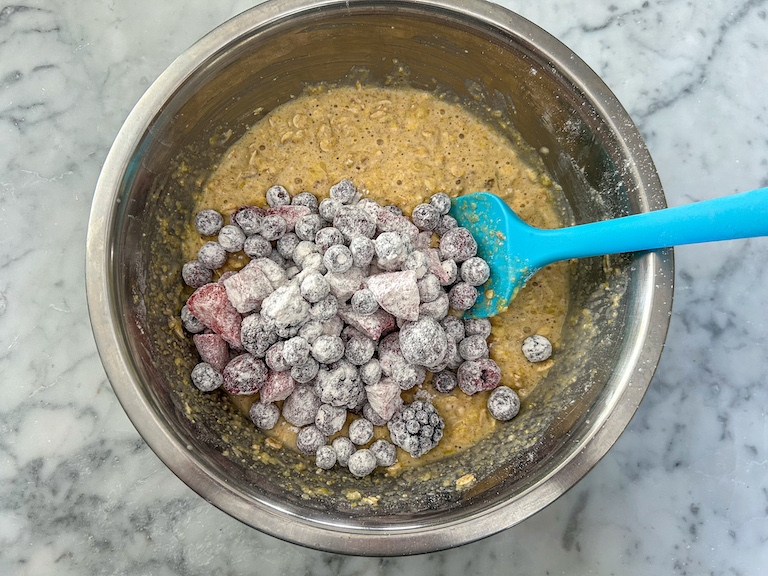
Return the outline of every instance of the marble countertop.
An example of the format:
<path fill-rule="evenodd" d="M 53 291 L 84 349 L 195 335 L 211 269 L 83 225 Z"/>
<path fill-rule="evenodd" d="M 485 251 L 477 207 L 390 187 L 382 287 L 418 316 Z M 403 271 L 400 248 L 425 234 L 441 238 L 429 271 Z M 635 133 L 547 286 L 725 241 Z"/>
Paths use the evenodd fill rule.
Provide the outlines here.
<path fill-rule="evenodd" d="M 91 198 L 102 162 L 124 118 L 149 84 L 176 56 L 206 32 L 249 6 L 247 1 L 168 0 L 24 0 L 0 9 L 0 370 L 0 574 L 73 574 L 186 575 L 250 573 L 328 575 L 465 574 L 759 574 L 768 569 L 768 242 L 765 238 L 686 247 L 676 250 L 677 286 L 669 337 L 658 371 L 636 416 L 613 449 L 579 484 L 539 514 L 503 533 L 451 551 L 407 558 L 365 559 L 311 551 L 256 532 L 203 501 L 169 471 L 140 438 L 121 409 L 103 372 L 90 331 L 84 291 L 84 245 Z M 564 41 L 603 77 L 636 121 L 656 163 L 671 206 L 768 185 L 768 2 L 756 0 L 698 3 L 685 0 L 557 0 L 553 2 L 502 2 Z"/>

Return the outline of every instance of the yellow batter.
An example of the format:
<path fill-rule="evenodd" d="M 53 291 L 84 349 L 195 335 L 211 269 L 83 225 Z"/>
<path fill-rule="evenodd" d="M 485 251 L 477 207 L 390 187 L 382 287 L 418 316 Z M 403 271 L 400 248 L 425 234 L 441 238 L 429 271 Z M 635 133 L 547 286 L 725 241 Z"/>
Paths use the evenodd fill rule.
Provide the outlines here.
<path fill-rule="evenodd" d="M 349 177 L 363 194 L 383 205 L 396 204 L 409 216 L 413 208 L 438 191 L 453 196 L 484 190 L 501 196 L 527 223 L 544 228 L 562 227 L 553 196 L 559 193 L 547 177 L 522 162 L 518 150 L 505 135 L 459 105 L 447 102 L 430 93 L 407 88 L 317 87 L 273 110 L 228 150 L 198 199 L 197 209 L 213 208 L 228 216 L 241 205 L 266 205 L 265 192 L 271 185 L 282 184 L 292 195 L 309 190 L 322 200 L 332 184 Z M 561 262 L 541 270 L 515 298 L 508 310 L 492 319 L 491 356 L 502 370 L 502 384 L 514 388 L 523 399 L 547 372 L 553 360 L 531 365 L 521 354 L 522 339 L 535 333 L 547 336 L 556 348 L 568 304 L 567 265 Z M 398 463 L 388 471 L 394 474 L 403 467 L 437 459 L 473 445 L 499 425 L 486 410 L 487 392 L 469 397 L 457 389 L 449 394 L 437 394 L 429 384 L 403 394 L 407 402 L 419 388 L 427 391 L 445 422 L 444 437 L 436 448 L 416 461 L 398 447 Z M 295 448 L 296 429 L 281 419 L 269 441 Z M 186 259 L 193 259 L 199 247 L 206 241 L 191 228 L 185 246 Z M 250 260 L 242 253 L 231 256 L 228 266 L 218 272 L 242 267 Z M 244 412 L 257 397 L 231 397 Z M 389 436 L 386 427 L 376 427 L 376 438 Z"/>

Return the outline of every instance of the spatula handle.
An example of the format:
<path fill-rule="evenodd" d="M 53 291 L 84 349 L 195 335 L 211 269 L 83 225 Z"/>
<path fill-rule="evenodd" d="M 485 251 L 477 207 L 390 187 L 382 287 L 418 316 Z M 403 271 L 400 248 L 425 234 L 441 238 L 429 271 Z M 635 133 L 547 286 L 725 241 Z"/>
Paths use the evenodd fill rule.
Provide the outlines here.
<path fill-rule="evenodd" d="M 647 250 L 679 245 L 762 236 L 768 236 L 768 187 L 733 195 L 645 213 L 561 229 L 543 231 L 541 239 L 547 243 L 547 252 L 551 257 L 551 262 L 568 259 L 634 251 Z"/>

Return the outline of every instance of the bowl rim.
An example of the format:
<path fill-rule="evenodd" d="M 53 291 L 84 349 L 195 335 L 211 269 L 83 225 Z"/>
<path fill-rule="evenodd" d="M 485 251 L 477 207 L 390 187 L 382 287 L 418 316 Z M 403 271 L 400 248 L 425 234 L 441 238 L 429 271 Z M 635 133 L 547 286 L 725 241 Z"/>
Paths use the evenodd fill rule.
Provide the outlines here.
<path fill-rule="evenodd" d="M 470 18 L 530 43 L 558 70 L 583 90 L 630 157 L 635 158 L 634 179 L 646 196 L 640 199 L 642 212 L 667 206 L 660 181 L 648 151 L 633 121 L 604 82 L 574 53 L 553 36 L 516 13 L 484 0 L 379 0 L 271 0 L 247 10 L 217 27 L 180 55 L 147 90 L 127 117 L 109 152 L 96 185 L 88 225 L 86 245 L 86 292 L 91 325 L 101 360 L 120 404 L 144 440 L 173 473 L 203 498 L 244 523 L 283 540 L 326 551 L 360 555 L 398 555 L 430 552 L 468 543 L 507 529 L 547 506 L 585 476 L 616 441 L 636 411 L 650 383 L 663 350 L 672 305 L 674 265 L 672 248 L 644 254 L 650 272 L 645 290 L 647 304 L 640 326 L 642 334 L 637 337 L 629 356 L 632 369 L 627 371 L 622 393 L 591 432 L 544 480 L 513 498 L 489 507 L 473 516 L 431 526 L 410 526 L 388 529 L 356 529 L 291 516 L 289 522 L 279 509 L 256 502 L 231 489 L 223 478 L 210 471 L 203 470 L 188 447 L 164 423 L 159 422 L 133 374 L 112 303 L 110 232 L 119 200 L 117 196 L 131 157 L 164 102 L 192 75 L 200 64 L 230 43 L 276 21 L 298 13 L 339 6 L 378 6 L 393 11 L 399 6 L 446 11 L 462 18 Z"/>

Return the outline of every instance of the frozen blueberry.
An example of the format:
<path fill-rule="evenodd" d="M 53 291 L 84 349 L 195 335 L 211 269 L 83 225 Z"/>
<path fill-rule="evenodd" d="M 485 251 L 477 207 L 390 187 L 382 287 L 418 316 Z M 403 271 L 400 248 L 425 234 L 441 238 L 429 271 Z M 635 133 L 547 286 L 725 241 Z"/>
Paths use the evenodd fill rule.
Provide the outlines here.
<path fill-rule="evenodd" d="M 364 449 L 360 449 L 355 452 L 349 457 L 348 466 L 350 472 L 356 476 L 362 478 L 370 474 L 375 470 L 377 463 L 375 455 L 370 450 Z"/>
<path fill-rule="evenodd" d="M 265 213 L 262 209 L 252 206 L 244 206 L 232 215 L 232 219 L 233 223 L 239 226 L 247 236 L 248 236 L 258 233 L 261 225 L 261 221 Z"/>
<path fill-rule="evenodd" d="M 352 267 L 353 263 L 352 255 L 350 249 L 343 245 L 333 245 L 327 249 L 323 257 L 323 262 L 329 272 L 336 274 L 342 274 L 346 272 Z"/>
<path fill-rule="evenodd" d="M 446 232 L 442 237 L 440 241 L 439 247 L 441 259 L 446 260 L 450 259 L 460 263 L 476 255 L 477 251 L 477 244 L 467 228 L 457 227 Z"/>
<path fill-rule="evenodd" d="M 260 258 L 265 258 L 269 256 L 272 251 L 272 244 L 262 236 L 259 234 L 254 234 L 247 237 L 244 243 L 243 250 L 247 256 L 253 259 Z"/>
<path fill-rule="evenodd" d="M 223 218 L 221 214 L 214 210 L 210 209 L 206 209 L 198 213 L 195 218 L 195 226 L 198 232 L 203 235 L 210 236 L 217 234 L 223 225 Z"/>
<path fill-rule="evenodd" d="M 444 260 L 440 265 L 443 270 L 443 273 L 441 281 L 441 286 L 448 286 L 453 284 L 456 280 L 458 276 L 458 266 L 454 260 Z"/>
<path fill-rule="evenodd" d="M 271 371 L 280 372 L 290 370 L 290 366 L 285 361 L 282 354 L 284 343 L 282 340 L 272 345 L 267 351 L 265 355 L 265 362 Z"/>
<path fill-rule="evenodd" d="M 282 409 L 282 414 L 286 421 L 295 426 L 304 426 L 314 423 L 316 415 L 322 403 L 310 386 L 298 386 L 284 402 Z"/>
<path fill-rule="evenodd" d="M 478 292 L 476 288 L 464 282 L 461 282 L 454 285 L 449 292 L 449 303 L 451 308 L 458 311 L 466 311 L 474 305 L 478 295 Z"/>
<path fill-rule="evenodd" d="M 371 441 L 373 437 L 373 424 L 365 418 L 358 418 L 351 423 L 349 427 L 349 439 L 355 444 L 359 446 L 364 445 Z"/>
<path fill-rule="evenodd" d="M 415 322 L 409 323 L 400 330 L 399 337 L 400 348 L 404 359 L 410 363 L 425 366 L 433 366 L 442 361 L 447 351 L 447 337 L 444 329 L 436 320 L 429 318 L 423 318 Z"/>
<path fill-rule="evenodd" d="M 378 265 L 385 270 L 394 270 L 399 268 L 404 262 L 408 254 L 408 247 L 403 236 L 397 232 L 383 232 L 375 239 L 374 244 Z"/>
<path fill-rule="evenodd" d="M 380 439 L 373 442 L 369 449 L 374 455 L 378 466 L 383 467 L 388 467 L 393 465 L 397 462 L 396 453 L 396 447 L 391 443 L 384 439 Z"/>
<path fill-rule="evenodd" d="M 328 271 L 323 262 L 323 256 L 318 253 L 314 252 L 307 255 L 303 260 L 301 266 L 303 270 L 309 271 L 313 270 L 317 271 L 322 274 L 324 274 Z"/>
<path fill-rule="evenodd" d="M 326 322 L 332 319 L 338 313 L 338 301 L 336 297 L 332 295 L 328 295 L 323 299 L 311 305 L 310 312 L 312 319 L 322 322 Z"/>
<path fill-rule="evenodd" d="M 347 466 L 350 457 L 356 450 L 353 443 L 347 438 L 342 436 L 333 440 L 331 445 L 336 454 L 337 462 L 342 466 Z"/>
<path fill-rule="evenodd" d="M 323 219 L 329 222 L 333 221 L 342 204 L 339 200 L 332 198 L 325 198 L 319 204 L 318 209 L 319 213 Z"/>
<path fill-rule="evenodd" d="M 290 195 L 284 187 L 279 185 L 276 185 L 269 188 L 266 193 L 266 200 L 270 207 L 285 206 L 289 205 L 291 201 Z"/>
<path fill-rule="evenodd" d="M 315 462 L 317 467 L 324 470 L 329 470 L 333 468 L 337 460 L 336 452 L 330 445 L 325 445 L 318 448 L 315 454 Z"/>
<path fill-rule="evenodd" d="M 459 318 L 454 316 L 448 316 L 441 321 L 441 324 L 449 337 L 451 337 L 455 342 L 459 342 L 465 338 L 465 321 L 463 321 Z"/>
<path fill-rule="evenodd" d="M 278 341 L 278 335 L 274 325 L 266 321 L 259 314 L 252 314 L 243 319 L 241 327 L 241 340 L 244 348 L 256 357 L 264 357 L 268 349 Z"/>
<path fill-rule="evenodd" d="M 351 239 L 349 244 L 349 248 L 352 254 L 353 262 L 354 266 L 362 268 L 369 265 L 375 253 L 375 249 L 373 241 L 369 238 L 362 236 Z"/>
<path fill-rule="evenodd" d="M 310 209 L 310 212 L 316 213 L 318 209 L 318 201 L 317 197 L 313 194 L 309 192 L 303 192 L 294 196 L 291 200 L 291 205 L 298 206 L 304 206 Z"/>
<path fill-rule="evenodd" d="M 417 281 L 417 285 L 419 292 L 420 303 L 426 303 L 435 301 L 444 292 L 438 278 L 432 272 L 424 275 L 421 279 Z"/>
<path fill-rule="evenodd" d="M 197 259 L 202 265 L 212 270 L 218 269 L 224 266 L 227 260 L 227 252 L 218 242 L 211 241 L 207 242 L 198 250 Z"/>
<path fill-rule="evenodd" d="M 392 366 L 391 375 L 392 380 L 403 390 L 409 390 L 424 382 L 426 375 L 426 370 L 421 366 L 410 364 L 404 360 L 400 359 L 399 361 L 395 361 Z"/>
<path fill-rule="evenodd" d="M 343 235 L 336 228 L 330 227 L 325 227 L 318 230 L 315 236 L 314 241 L 320 253 L 323 255 L 328 248 L 334 245 L 342 245 L 345 241 Z"/>
<path fill-rule="evenodd" d="M 441 216 L 448 214 L 451 208 L 451 201 L 450 197 L 446 193 L 438 192 L 430 198 L 429 202 L 438 212 Z"/>
<path fill-rule="evenodd" d="M 299 384 L 306 384 L 311 382 L 317 374 L 319 370 L 319 363 L 310 356 L 306 361 L 306 362 L 300 365 L 295 365 L 290 368 L 292 378 Z"/>
<path fill-rule="evenodd" d="M 488 355 L 488 346 L 485 338 L 480 335 L 473 335 L 465 338 L 458 345 L 458 349 L 460 354 L 463 359 L 469 361 L 487 357 Z"/>
<path fill-rule="evenodd" d="M 329 404 L 322 404 L 319 409 L 315 418 L 315 424 L 325 435 L 330 436 L 340 431 L 346 422 L 347 410 L 343 407 L 336 407 Z"/>
<path fill-rule="evenodd" d="M 436 446 L 443 435 L 444 421 L 430 402 L 422 400 L 418 400 L 410 404 L 405 404 L 387 425 L 393 443 L 410 453 L 412 457 L 417 458 L 428 452 Z"/>
<path fill-rule="evenodd" d="M 344 236 L 346 240 L 351 240 L 356 237 L 363 236 L 372 239 L 376 231 L 377 220 L 364 210 L 352 206 L 342 205 L 338 210 L 333 220 L 333 226 L 337 228 Z"/>
<path fill-rule="evenodd" d="M 351 305 L 354 311 L 358 314 L 366 316 L 371 315 L 379 309 L 379 305 L 371 291 L 367 289 L 361 289 L 354 293 L 351 299 Z"/>
<path fill-rule="evenodd" d="M 303 427 L 299 432 L 296 439 L 297 450 L 306 455 L 314 455 L 320 447 L 326 445 L 328 438 L 315 425 Z"/>
<path fill-rule="evenodd" d="M 279 265 L 280 267 L 285 268 L 286 266 L 286 260 L 280 255 L 281 254 L 274 249 L 268 256 L 267 258 L 272 261 Z"/>
<path fill-rule="evenodd" d="M 313 357 L 321 364 L 329 364 L 340 360 L 344 355 L 345 349 L 344 344 L 341 338 L 337 336 L 323 335 L 316 339 L 312 346 L 311 352 Z"/>
<path fill-rule="evenodd" d="M 322 324 L 323 326 L 323 334 L 335 336 L 340 336 L 342 332 L 344 327 L 344 323 L 338 315 L 334 315 Z"/>
<path fill-rule="evenodd" d="M 370 421 L 374 426 L 383 426 L 387 424 L 387 420 L 377 413 L 370 403 L 366 403 L 363 408 L 363 417 Z"/>
<path fill-rule="evenodd" d="M 458 227 L 458 223 L 456 219 L 447 214 L 442 216 L 439 221 L 435 231 L 439 237 L 443 236 L 450 230 Z"/>
<path fill-rule="evenodd" d="M 316 320 L 310 320 L 301 327 L 298 335 L 302 337 L 306 340 L 312 345 L 317 338 L 318 337 L 323 334 L 323 327 L 322 323 Z"/>
<path fill-rule="evenodd" d="M 486 318 L 480 318 L 478 319 L 468 319 L 464 320 L 464 324 L 466 336 L 479 335 L 486 339 L 491 335 L 491 322 Z"/>
<path fill-rule="evenodd" d="M 345 356 L 349 362 L 358 366 L 362 366 L 371 360 L 376 350 L 376 346 L 373 340 L 365 336 L 357 336 L 349 339 L 346 345 Z"/>
<path fill-rule="evenodd" d="M 402 209 L 395 205 L 388 205 L 384 207 L 384 208 L 393 214 L 397 216 L 401 216 L 404 214 L 403 213 Z"/>
<path fill-rule="evenodd" d="M 296 246 L 293 253 L 293 259 L 296 264 L 302 266 L 303 262 L 309 255 L 314 253 L 318 253 L 318 249 L 317 245 L 313 242 L 307 241 L 300 241 Z"/>
<path fill-rule="evenodd" d="M 441 214 L 436 207 L 431 204 L 420 204 L 414 208 L 411 217 L 412 222 L 421 230 L 434 230 L 439 222 Z"/>
<path fill-rule="evenodd" d="M 379 360 L 375 359 L 372 359 L 361 366 L 359 373 L 361 379 L 365 385 L 372 385 L 377 383 L 381 378 L 381 366 Z"/>
<path fill-rule="evenodd" d="M 487 402 L 487 408 L 491 415 L 498 420 L 505 421 L 511 420 L 519 413 L 520 405 L 520 400 L 516 392 L 507 386 L 499 386 L 490 393 Z"/>
<path fill-rule="evenodd" d="M 457 375 L 459 388 L 468 395 L 496 388 L 501 380 L 501 372 L 498 366 L 493 360 L 485 358 L 464 362 L 458 367 Z"/>
<path fill-rule="evenodd" d="M 319 302 L 328 296 L 330 292 L 330 288 L 324 276 L 317 271 L 312 271 L 303 278 L 300 288 L 301 293 L 305 300 L 311 303 Z"/>
<path fill-rule="evenodd" d="M 243 249 L 246 236 L 240 227 L 232 224 L 222 227 L 218 235 L 218 242 L 227 252 L 234 253 Z"/>
<path fill-rule="evenodd" d="M 357 197 L 357 191 L 354 184 L 349 179 L 343 179 L 338 183 L 332 186 L 331 187 L 329 192 L 331 198 L 337 200 L 343 204 L 351 204 Z"/>
<path fill-rule="evenodd" d="M 304 338 L 297 336 L 287 340 L 283 343 L 282 354 L 285 363 L 292 367 L 305 364 L 306 363 L 310 353 L 310 345 Z"/>
<path fill-rule="evenodd" d="M 259 428 L 263 430 L 269 430 L 274 428 L 278 421 L 280 416 L 280 410 L 275 404 L 271 403 L 264 404 L 260 402 L 256 402 L 251 405 L 249 412 L 250 420 Z"/>
<path fill-rule="evenodd" d="M 424 252 L 418 251 L 412 251 L 406 258 L 403 264 L 402 270 L 413 270 L 416 274 L 416 279 L 422 279 L 427 272 L 429 263 L 428 258 Z"/>
<path fill-rule="evenodd" d="M 223 386 L 225 390 L 231 394 L 238 395 L 245 395 L 254 394 L 263 386 L 267 378 L 268 370 L 262 359 L 247 353 L 238 356 L 229 361 L 223 371 Z"/>
<path fill-rule="evenodd" d="M 432 386 L 437 392 L 444 393 L 449 393 L 456 388 L 458 381 L 456 376 L 452 371 L 444 370 L 433 375 L 432 382 Z"/>
<path fill-rule="evenodd" d="M 281 256 L 287 260 L 293 259 L 295 249 L 301 241 L 295 233 L 291 232 L 285 234 L 276 241 L 276 249 Z"/>
<path fill-rule="evenodd" d="M 182 307 L 180 315 L 183 327 L 189 332 L 193 334 L 197 334 L 203 332 L 205 329 L 205 325 L 196 318 L 189 310 L 186 304 Z"/>
<path fill-rule="evenodd" d="M 185 263 L 182 268 L 182 276 L 183 280 L 187 285 L 195 288 L 199 288 L 211 282 L 212 278 L 212 271 L 197 260 L 192 260 L 192 261 Z"/>
<path fill-rule="evenodd" d="M 298 266 L 289 266 L 289 267 L 285 269 L 285 273 L 288 280 L 290 280 L 300 273 L 300 270 Z"/>
<path fill-rule="evenodd" d="M 282 216 L 275 214 L 271 214 L 263 217 L 261 228 L 261 235 L 269 241 L 275 241 L 284 235 L 287 230 L 287 223 Z"/>
<path fill-rule="evenodd" d="M 210 392 L 220 387 L 223 383 L 223 376 L 214 367 L 207 363 L 201 362 L 192 370 L 191 377 L 193 384 L 200 390 L 204 392 Z"/>
<path fill-rule="evenodd" d="M 527 360 L 531 362 L 541 362 L 546 360 L 552 356 L 552 346 L 550 342 L 546 337 L 536 334 L 525 339 L 522 346 L 522 351 Z"/>
<path fill-rule="evenodd" d="M 343 360 L 335 368 L 328 370 L 320 370 L 315 381 L 315 390 L 321 401 L 339 407 L 339 406 L 354 409 L 360 403 L 361 399 L 365 400 L 365 392 L 364 387 L 354 366 Z"/>
<path fill-rule="evenodd" d="M 486 282 L 490 276 L 490 269 L 486 261 L 478 257 L 471 257 L 462 263 L 460 274 L 463 281 L 473 286 L 480 286 Z"/>
<path fill-rule="evenodd" d="M 314 241 L 319 230 L 326 226 L 326 222 L 317 214 L 310 214 L 300 218 L 295 225 L 295 233 L 301 240 Z"/>

